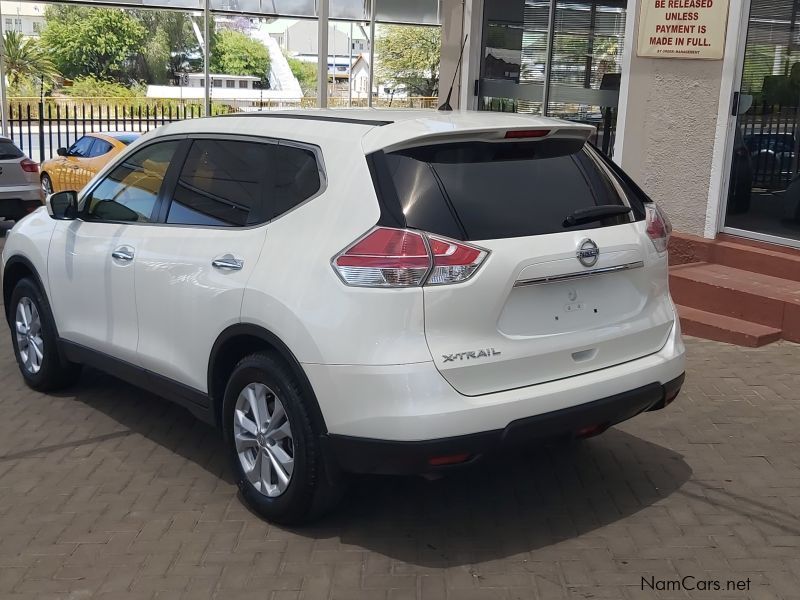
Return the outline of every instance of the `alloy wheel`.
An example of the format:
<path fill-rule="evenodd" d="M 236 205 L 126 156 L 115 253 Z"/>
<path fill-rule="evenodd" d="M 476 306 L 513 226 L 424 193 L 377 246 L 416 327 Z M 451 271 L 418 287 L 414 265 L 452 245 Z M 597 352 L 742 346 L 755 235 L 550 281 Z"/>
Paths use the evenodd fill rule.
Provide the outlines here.
<path fill-rule="evenodd" d="M 17 304 L 15 319 L 15 333 L 20 358 L 27 372 L 34 375 L 40 371 L 44 354 L 44 344 L 42 333 L 41 317 L 35 304 L 29 297 L 22 297 Z"/>
<path fill-rule="evenodd" d="M 259 492 L 269 497 L 277 497 L 284 493 L 290 484 L 294 467 L 294 449 L 292 429 L 288 416 L 280 399 L 269 387 L 261 383 L 251 383 L 241 391 L 236 401 L 233 424 L 235 445 L 240 463 L 246 477 Z"/>
<path fill-rule="evenodd" d="M 45 197 L 51 195 L 53 191 L 52 183 L 49 177 L 45 176 L 41 180 L 41 184 L 42 190 L 45 196 Z"/>

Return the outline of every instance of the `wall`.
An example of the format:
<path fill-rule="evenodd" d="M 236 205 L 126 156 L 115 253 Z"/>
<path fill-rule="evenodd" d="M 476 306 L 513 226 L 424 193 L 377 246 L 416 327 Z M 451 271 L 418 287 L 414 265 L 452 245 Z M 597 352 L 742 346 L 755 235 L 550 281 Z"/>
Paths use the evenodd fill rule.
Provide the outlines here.
<path fill-rule="evenodd" d="M 623 66 L 623 84 L 615 159 L 653 199 L 664 206 L 676 230 L 703 236 L 705 232 L 719 113 L 723 66 L 723 61 L 671 59 L 645 59 L 637 57 L 635 53 L 638 30 L 638 1 L 630 0 L 628 8 L 629 25 L 626 34 L 626 54 Z"/>

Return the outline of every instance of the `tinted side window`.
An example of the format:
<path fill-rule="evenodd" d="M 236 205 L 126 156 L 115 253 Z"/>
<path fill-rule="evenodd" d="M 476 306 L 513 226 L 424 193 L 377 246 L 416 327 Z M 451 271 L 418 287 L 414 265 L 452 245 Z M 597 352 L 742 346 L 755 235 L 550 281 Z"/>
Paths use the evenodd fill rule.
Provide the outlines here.
<path fill-rule="evenodd" d="M 211 139 L 194 141 L 181 171 L 167 217 L 167 223 L 193 225 L 226 227 L 252 225 L 263 221 L 262 201 L 264 192 L 263 179 L 273 144 Z"/>
<path fill-rule="evenodd" d="M 101 221 L 146 222 L 151 220 L 161 186 L 171 159 L 179 145 L 180 141 L 168 141 L 150 145 L 131 155 L 108 174 L 86 199 L 85 215 L 88 220 Z"/>
<path fill-rule="evenodd" d="M 321 184 L 319 168 L 315 154 L 310 150 L 291 146 L 281 145 L 270 148 L 272 156 L 267 169 L 267 202 L 269 209 L 269 219 L 278 217 L 314 195 L 320 190 Z"/>
<path fill-rule="evenodd" d="M 70 148 L 68 152 L 69 156 L 86 157 L 90 156 L 91 149 L 94 138 L 88 136 L 84 136 L 76 141 Z"/>
<path fill-rule="evenodd" d="M 92 145 L 90 156 L 95 157 L 101 156 L 109 152 L 113 147 L 110 143 L 104 140 L 98 139 L 100 138 L 95 138 L 93 146 Z"/>

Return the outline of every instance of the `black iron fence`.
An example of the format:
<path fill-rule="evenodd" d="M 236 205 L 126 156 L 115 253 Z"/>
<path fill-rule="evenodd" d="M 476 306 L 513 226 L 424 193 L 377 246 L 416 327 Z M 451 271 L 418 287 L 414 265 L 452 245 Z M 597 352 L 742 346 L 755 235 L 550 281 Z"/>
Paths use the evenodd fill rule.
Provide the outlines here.
<path fill-rule="evenodd" d="M 800 106 L 780 106 L 767 103 L 754 106 L 746 113 L 738 117 L 739 134 L 736 138 L 735 160 L 749 163 L 749 168 L 752 173 L 752 187 L 773 190 L 786 188 L 798 172 L 798 160 L 800 156 Z"/>
<path fill-rule="evenodd" d="M 127 131 L 143 133 L 170 122 L 203 116 L 203 107 L 197 104 L 178 104 L 124 103 L 106 104 L 72 102 L 68 103 L 24 103 L 11 101 L 8 113 L 8 128 L 9 136 L 19 148 L 34 160 L 43 161 L 53 157 L 59 147 L 68 147 L 83 135 L 108 131 Z"/>
<path fill-rule="evenodd" d="M 43 101 L 29 98 L 21 99 L 11 98 L 8 109 L 9 136 L 29 157 L 40 162 L 52 158 L 59 147 L 68 147 L 83 135 L 108 131 L 130 131 L 143 133 L 167 123 L 204 116 L 204 108 L 201 102 L 186 100 L 158 100 L 143 98 L 124 99 L 112 98 L 47 98 Z M 251 111 L 308 108 L 315 106 L 316 98 L 303 98 L 240 102 L 216 100 L 212 103 L 212 115 Z M 421 97 L 375 99 L 373 106 L 379 108 L 434 108 L 437 98 Z M 367 107 L 367 98 L 332 97 L 328 100 L 331 107 Z"/>

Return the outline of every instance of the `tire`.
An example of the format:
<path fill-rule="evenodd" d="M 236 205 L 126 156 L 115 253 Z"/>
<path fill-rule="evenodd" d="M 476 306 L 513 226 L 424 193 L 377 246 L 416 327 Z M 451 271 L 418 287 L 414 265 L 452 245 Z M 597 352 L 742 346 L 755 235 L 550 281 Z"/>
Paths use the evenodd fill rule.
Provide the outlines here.
<path fill-rule="evenodd" d="M 256 353 L 243 358 L 235 367 L 226 386 L 223 408 L 223 431 L 236 482 L 246 504 L 269 521 L 287 525 L 296 525 L 311 521 L 330 509 L 340 498 L 343 486 L 337 474 L 327 473 L 319 432 L 315 431 L 310 417 L 309 404 L 313 400 L 307 397 L 291 371 L 278 357 L 268 353 Z M 268 413 L 269 419 L 256 419 L 255 410 Z"/>
<path fill-rule="evenodd" d="M 62 389 L 74 383 L 80 374 L 80 366 L 66 361 L 60 355 L 58 348 L 58 338 L 53 317 L 47 300 L 36 282 L 30 278 L 23 278 L 16 285 L 11 296 L 9 311 L 12 342 L 19 369 L 27 385 L 33 389 L 44 392 Z"/>
<path fill-rule="evenodd" d="M 50 177 L 46 172 L 41 175 L 41 184 L 42 190 L 45 195 L 45 197 L 50 194 L 54 193 L 52 181 Z"/>

